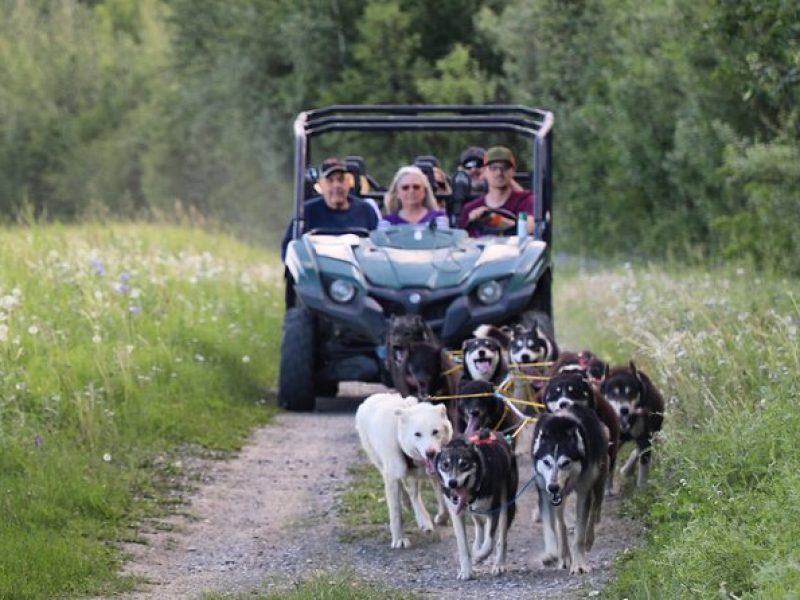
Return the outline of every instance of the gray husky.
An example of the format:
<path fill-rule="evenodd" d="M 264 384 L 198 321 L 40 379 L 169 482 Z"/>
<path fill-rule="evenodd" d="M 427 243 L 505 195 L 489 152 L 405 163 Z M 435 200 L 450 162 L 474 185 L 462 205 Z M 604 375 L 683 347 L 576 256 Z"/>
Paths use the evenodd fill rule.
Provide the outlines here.
<path fill-rule="evenodd" d="M 606 431 L 594 411 L 577 403 L 564 410 L 541 415 L 534 430 L 532 452 L 535 479 L 539 495 L 539 506 L 544 534 L 545 552 L 541 559 L 545 565 L 569 568 L 572 575 L 589 572 L 586 555 L 593 545 L 595 524 L 599 521 L 608 467 L 608 439 Z M 571 552 L 567 543 L 567 530 L 564 519 L 564 500 L 573 491 L 576 495 L 576 524 Z"/>
<path fill-rule="evenodd" d="M 455 438 L 436 456 L 435 465 L 443 493 L 449 500 L 447 504 L 453 524 L 458 551 L 459 565 L 458 579 L 464 580 L 472 578 L 472 565 L 487 558 L 494 547 L 495 553 L 492 568 L 492 575 L 502 574 L 505 570 L 507 532 L 515 516 L 515 503 L 518 484 L 518 473 L 515 455 L 502 436 L 487 429 L 482 429 L 477 433 L 465 438 Z M 475 537 L 471 555 L 467 544 L 465 521 L 466 512 L 471 515 L 475 528 Z"/>

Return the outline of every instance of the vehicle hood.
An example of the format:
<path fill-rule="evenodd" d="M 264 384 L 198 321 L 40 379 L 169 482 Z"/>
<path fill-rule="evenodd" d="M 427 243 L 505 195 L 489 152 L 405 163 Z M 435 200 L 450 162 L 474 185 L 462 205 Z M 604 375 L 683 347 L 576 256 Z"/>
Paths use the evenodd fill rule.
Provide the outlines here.
<path fill-rule="evenodd" d="M 369 238 L 349 234 L 337 236 L 327 235 L 305 235 L 304 240 L 308 254 L 321 272 L 334 276 L 348 276 L 362 280 L 362 285 L 394 289 L 413 288 L 437 289 L 461 285 L 478 273 L 490 276 L 509 275 L 518 271 L 524 262 L 527 270 L 540 259 L 546 244 L 528 239 L 522 242 L 516 237 L 497 237 L 469 238 L 463 230 L 432 230 L 426 226 L 415 227 L 406 225 L 371 232 Z"/>

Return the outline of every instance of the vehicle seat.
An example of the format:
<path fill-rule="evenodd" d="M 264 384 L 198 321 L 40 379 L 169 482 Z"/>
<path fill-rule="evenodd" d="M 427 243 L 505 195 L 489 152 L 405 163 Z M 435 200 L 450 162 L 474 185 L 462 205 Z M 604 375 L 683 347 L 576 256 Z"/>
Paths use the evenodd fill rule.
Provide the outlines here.
<path fill-rule="evenodd" d="M 414 160 L 413 165 L 419 167 L 427 178 L 433 190 L 436 190 L 433 168 L 440 165 L 439 161 L 434 155 L 419 155 Z"/>

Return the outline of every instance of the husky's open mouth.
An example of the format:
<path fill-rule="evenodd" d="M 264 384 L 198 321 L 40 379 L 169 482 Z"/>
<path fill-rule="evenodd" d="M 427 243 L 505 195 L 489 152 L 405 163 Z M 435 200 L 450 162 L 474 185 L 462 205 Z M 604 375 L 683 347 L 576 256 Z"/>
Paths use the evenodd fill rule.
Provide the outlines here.
<path fill-rule="evenodd" d="M 562 503 L 564 498 L 570 494 L 574 488 L 574 483 L 572 478 L 568 478 L 562 488 L 555 492 L 550 492 L 551 500 L 551 504 L 554 506 L 558 506 Z"/>
<path fill-rule="evenodd" d="M 451 501 L 455 504 L 456 510 L 456 514 L 462 514 L 467 507 L 468 503 L 468 492 L 466 488 L 450 488 L 449 492 Z"/>
<path fill-rule="evenodd" d="M 436 473 L 436 469 L 433 460 L 426 457 L 424 461 L 425 468 L 428 475 L 433 475 Z"/>
<path fill-rule="evenodd" d="M 395 346 L 393 349 L 393 356 L 394 360 L 397 365 L 401 365 L 404 361 L 407 355 L 407 350 L 400 346 Z"/>
<path fill-rule="evenodd" d="M 475 366 L 479 373 L 484 374 L 484 375 L 489 373 L 492 367 L 492 362 L 491 358 L 487 358 L 478 358 L 474 360 Z"/>

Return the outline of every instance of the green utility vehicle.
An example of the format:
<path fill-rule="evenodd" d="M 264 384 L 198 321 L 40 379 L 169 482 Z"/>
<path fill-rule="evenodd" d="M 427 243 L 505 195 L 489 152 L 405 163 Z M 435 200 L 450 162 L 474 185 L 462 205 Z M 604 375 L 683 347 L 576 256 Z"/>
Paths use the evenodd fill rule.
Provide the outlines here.
<path fill-rule="evenodd" d="M 389 316 L 401 314 L 421 314 L 445 346 L 457 349 L 479 324 L 512 324 L 531 312 L 544 313 L 552 319 L 551 280 L 552 201 L 551 160 L 553 115 L 549 111 L 518 106 L 475 106 L 441 105 L 381 106 L 334 106 L 300 113 L 295 121 L 294 204 L 291 239 L 286 254 L 287 303 L 282 335 L 278 390 L 279 405 L 294 411 L 314 410 L 316 397 L 335 395 L 339 381 L 388 382 L 384 359 L 384 343 Z M 518 226 L 504 231 L 487 230 L 481 237 L 473 238 L 454 226 L 461 207 L 471 199 L 469 180 L 463 171 L 453 174 L 451 193 L 436 195 L 448 211 L 452 228 L 430 225 L 403 225 L 375 230 L 328 231 L 314 230 L 302 234 L 303 203 L 313 194 L 314 168 L 310 166 L 312 140 L 344 132 L 419 132 L 420 138 L 433 131 L 449 135 L 461 132 L 480 133 L 490 147 L 499 136 L 511 137 L 527 149 L 516 154 L 531 170 L 515 174 L 518 182 L 534 192 L 534 235 L 518 234 Z M 356 184 L 354 192 L 382 202 L 381 186 L 365 170 L 363 156 L 349 156 L 344 161 L 355 182 L 369 181 L 367 192 Z M 427 174 L 437 159 L 425 154 L 415 161 Z"/>

